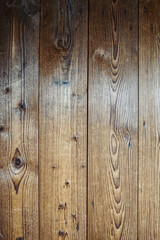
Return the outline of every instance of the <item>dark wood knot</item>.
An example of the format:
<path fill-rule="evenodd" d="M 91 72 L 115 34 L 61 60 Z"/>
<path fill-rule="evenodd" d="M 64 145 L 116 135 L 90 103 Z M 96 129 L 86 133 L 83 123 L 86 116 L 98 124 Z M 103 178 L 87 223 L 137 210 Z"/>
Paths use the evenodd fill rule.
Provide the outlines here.
<path fill-rule="evenodd" d="M 24 160 L 24 159 L 21 154 L 18 148 L 17 148 L 15 152 L 14 156 L 12 160 L 12 165 L 15 169 L 19 169 L 23 166 L 24 166 L 25 161 Z"/>
<path fill-rule="evenodd" d="M 12 162 L 13 166 L 18 169 L 22 167 L 24 164 L 24 162 L 22 158 L 18 157 L 19 158 L 14 158 Z"/>

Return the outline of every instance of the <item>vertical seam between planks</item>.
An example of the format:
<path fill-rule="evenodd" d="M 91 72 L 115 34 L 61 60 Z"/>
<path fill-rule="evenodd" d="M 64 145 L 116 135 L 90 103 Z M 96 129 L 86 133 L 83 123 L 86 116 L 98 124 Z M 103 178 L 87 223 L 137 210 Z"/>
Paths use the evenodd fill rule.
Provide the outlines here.
<path fill-rule="evenodd" d="M 8 56 L 7 61 L 8 59 L 8 86 L 11 86 L 10 70 L 10 63 L 11 47 L 12 31 L 12 27 L 11 23 L 12 24 L 11 20 L 12 16 L 11 16 L 9 21 L 10 25 L 9 26 L 10 32 L 8 42 L 9 47 Z M 11 191 L 10 183 L 8 184 L 9 188 L 9 227 L 8 231 L 9 230 L 7 234 L 8 239 L 11 240 L 12 234 L 10 230 L 11 228 L 11 210 L 12 206 Z M 10 159 L 12 142 L 11 141 L 11 130 L 8 130 L 9 144 L 8 150 L 9 150 L 8 158 L 7 163 L 7 168 L 9 168 L 9 161 Z M 12 105 L 8 104 L 8 109 L 7 109 L 10 116 L 9 115 L 7 121 L 8 123 L 8 127 L 9 125 L 11 129 L 12 128 L 11 123 L 11 111 L 10 106 Z M 10 102 L 11 102 L 12 98 L 12 92 L 9 98 Z M 8 174 L 9 176 L 9 171 Z"/>
<path fill-rule="evenodd" d="M 13 138 L 12 134 L 13 128 L 12 120 L 13 120 L 12 110 L 13 102 L 12 100 L 13 94 L 11 91 L 11 95 L 10 99 L 11 97 L 10 113 L 11 114 L 10 117 L 11 117 L 10 122 L 10 128 L 11 128 L 10 133 L 10 137 L 11 139 L 10 138 L 11 143 L 10 152 L 10 156 L 12 156 L 12 150 Z M 12 45 L 13 33 L 13 12 L 11 18 L 10 22 L 11 26 L 10 25 L 11 29 L 11 38 L 10 43 L 9 58 L 10 58 L 9 63 L 9 68 L 13 69 L 12 68 L 12 61 L 11 59 L 13 47 Z M 11 187 L 11 218 L 10 216 L 11 222 L 11 232 L 10 237 L 12 240 L 13 233 L 12 235 L 13 225 L 12 210 L 13 209 L 12 200 L 12 185 Z M 9 76 L 9 80 L 12 88 L 12 71 L 10 76 L 10 73 Z"/>
<path fill-rule="evenodd" d="M 139 239 L 139 223 L 138 225 L 139 221 L 139 123 L 140 125 L 139 119 L 140 121 L 139 117 L 140 119 L 139 112 L 140 112 L 139 105 L 139 51 L 140 53 L 139 48 L 140 50 L 139 41 L 139 31 L 140 27 L 139 22 L 139 10 L 140 0 L 138 0 L 138 128 L 137 126 L 138 133 L 137 138 L 138 136 L 138 149 L 137 164 L 137 240 Z"/>
<path fill-rule="evenodd" d="M 89 152 L 88 154 L 89 148 L 88 149 L 89 143 L 88 144 L 89 137 L 89 122 L 88 124 L 89 116 L 89 45 L 90 47 L 89 43 L 90 37 L 89 39 L 90 34 L 89 36 L 90 20 L 89 22 L 90 18 L 90 0 L 88 0 L 88 26 L 87 39 L 88 37 L 87 46 L 87 182 L 86 180 L 87 188 L 86 187 L 87 193 L 86 192 L 87 199 L 86 200 L 87 205 L 86 209 L 87 211 L 86 224 L 87 222 L 86 236 L 87 238 L 86 239 L 88 240 L 89 232 L 88 234 L 89 228 L 89 223 L 88 218 L 89 220 L 88 211 L 89 213 L 88 208 L 89 202 L 88 204 L 89 198 L 88 199 L 89 195 L 88 193 L 89 187 Z"/>
<path fill-rule="evenodd" d="M 39 226 L 38 232 L 38 236 L 39 240 L 40 240 L 40 180 L 39 175 L 40 177 L 40 166 L 39 149 L 40 149 L 39 146 L 39 141 L 40 143 L 39 136 L 40 136 L 39 131 L 40 127 L 39 123 L 40 125 L 40 119 L 39 121 L 40 115 L 40 42 L 41 26 L 41 0 L 39 0 L 39 60 L 38 77 L 38 228 Z"/>

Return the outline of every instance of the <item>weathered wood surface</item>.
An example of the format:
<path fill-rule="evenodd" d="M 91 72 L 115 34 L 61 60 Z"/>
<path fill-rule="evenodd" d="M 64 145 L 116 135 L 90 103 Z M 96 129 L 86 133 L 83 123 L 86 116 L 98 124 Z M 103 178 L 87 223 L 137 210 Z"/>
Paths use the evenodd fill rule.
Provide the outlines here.
<path fill-rule="evenodd" d="M 146 240 L 151 239 L 157 240 L 160 239 L 160 115 L 160 50 L 160 0 L 152 0 L 148 1 L 140 0 L 139 14 L 139 186 L 138 227 L 138 239 L 142 239 Z"/>
<path fill-rule="evenodd" d="M 87 113 L 87 21 L 87 0 L 77 0 L 71 1 L 63 0 L 57 1 L 47 0 L 42 0 L 41 4 L 40 65 L 40 99 L 39 114 L 40 118 L 39 139 L 39 164 L 40 208 L 40 239 L 51 239 L 55 240 L 60 239 L 86 239 L 87 225 L 87 208 L 86 204 L 87 200 Z"/>
<path fill-rule="evenodd" d="M 11 240 L 39 240 L 57 239 L 86 240 L 139 240 L 159 240 L 160 232 L 160 215 L 159 144 L 160 138 L 159 121 L 160 103 L 159 86 L 160 64 L 159 50 L 160 46 L 160 0 L 125 0 L 41 0 L 41 4 L 38 0 L 0 0 L 0 7 L 0 239 Z"/>
<path fill-rule="evenodd" d="M 1 103 L 0 120 L 0 188 L 1 195 L 0 200 L 0 239 L 10 239 L 14 240 L 23 238 L 26 239 L 39 239 L 39 232 L 38 227 L 39 223 L 38 208 L 38 75 L 39 43 L 39 16 L 38 3 L 28 3 L 23 1 L 19 2 L 13 1 L 1 1 L 0 28 L 1 33 L 0 44 L 0 52 L 1 76 L 0 89 L 1 95 L 0 99 Z"/>
<path fill-rule="evenodd" d="M 89 185 L 88 196 L 89 194 L 88 206 L 89 210 L 88 215 L 88 239 L 92 240 L 107 239 L 131 239 L 135 240 L 137 237 L 137 161 L 138 133 L 137 129 L 138 123 L 138 1 L 122 1 L 90 0 L 89 39 L 89 99 L 88 106 L 89 110 L 88 127 L 88 142 L 89 150 L 88 148 L 89 159 L 88 166 L 89 175 L 88 177 Z"/>

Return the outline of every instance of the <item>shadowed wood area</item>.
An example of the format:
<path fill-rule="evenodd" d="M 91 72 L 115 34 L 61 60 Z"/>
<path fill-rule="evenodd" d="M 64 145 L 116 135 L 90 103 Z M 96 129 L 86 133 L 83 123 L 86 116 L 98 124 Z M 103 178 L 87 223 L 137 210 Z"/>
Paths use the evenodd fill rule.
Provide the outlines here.
<path fill-rule="evenodd" d="M 160 25 L 160 3 L 158 0 L 152 1 L 154 0 L 148 1 L 140 0 L 139 13 L 140 13 L 139 20 L 139 92 L 139 206 L 138 210 L 139 216 L 138 226 L 139 238 L 144 240 L 151 239 L 158 240 L 160 237 L 160 169 L 160 99 Z"/>
<path fill-rule="evenodd" d="M 1 194 L 0 201 L 0 239 L 38 239 L 38 176 L 38 70 L 39 30 L 38 1 L 35 6 L 30 1 L 29 5 L 12 1 L 1 1 L 0 28 L 1 33 L 0 44 L 1 81 L 0 84 L 1 100 L 0 123 L 0 143 L 1 141 L 0 156 L 1 161 L 0 164 L 1 170 L 0 179 L 0 190 Z"/>
<path fill-rule="evenodd" d="M 40 77 L 40 104 L 39 108 L 40 120 L 39 145 L 40 153 L 39 151 L 40 201 L 40 239 L 51 239 L 55 240 L 60 239 L 86 239 L 87 223 L 87 160 L 87 28 L 87 19 L 88 9 L 86 0 L 73 0 L 75 1 L 65 0 L 56 1 L 48 0 L 41 0 L 41 22 Z"/>
<path fill-rule="evenodd" d="M 90 41 L 89 56 L 89 100 L 88 105 L 89 109 L 88 128 L 89 126 L 88 139 L 88 147 L 89 161 L 88 165 L 89 177 L 88 175 L 89 187 L 88 192 L 89 196 L 88 204 L 89 210 L 88 215 L 89 221 L 88 225 L 89 233 L 88 239 L 92 239 L 96 240 L 103 239 L 131 239 L 135 240 L 137 237 L 137 147 L 138 103 L 138 1 L 123 1 L 119 0 L 115 1 L 94 1 L 90 1 L 89 37 Z"/>

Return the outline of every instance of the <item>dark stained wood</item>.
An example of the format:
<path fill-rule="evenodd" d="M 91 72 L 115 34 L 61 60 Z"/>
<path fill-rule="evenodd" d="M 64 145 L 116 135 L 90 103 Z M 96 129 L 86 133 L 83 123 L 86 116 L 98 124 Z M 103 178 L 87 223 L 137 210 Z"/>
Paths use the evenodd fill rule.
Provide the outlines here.
<path fill-rule="evenodd" d="M 138 118 L 138 1 L 129 1 L 115 0 L 111 1 L 103 0 L 92 0 L 90 3 L 90 14 L 89 25 L 90 29 L 89 36 L 89 100 L 88 104 L 89 110 L 89 117 L 88 122 L 89 126 L 88 146 L 89 162 L 88 164 L 89 178 L 88 223 L 88 240 L 113 239 L 128 239 L 133 240 L 137 239 L 137 174 Z"/>
<path fill-rule="evenodd" d="M 39 132 L 39 166 L 40 180 L 39 184 L 40 188 L 40 239 L 51 239 L 55 240 L 60 239 L 86 239 L 87 226 L 86 222 L 87 218 L 87 212 L 86 205 L 87 199 L 86 197 L 87 187 L 87 94 L 87 17 L 88 9 L 86 0 L 78 1 L 63 0 L 57 1 L 47 0 L 41 0 L 41 7 L 40 62 L 40 105 L 39 109 L 40 113 Z"/>
<path fill-rule="evenodd" d="M 140 0 L 139 14 L 139 201 L 138 214 L 139 212 L 138 221 L 138 239 L 151 239 L 158 240 L 160 237 L 160 186 L 160 115 L 160 64 L 160 2 L 157 0 L 152 0 L 148 1 Z"/>
<path fill-rule="evenodd" d="M 12 239 L 14 240 L 22 238 L 27 239 L 39 239 L 39 234 L 38 227 L 39 223 L 38 208 L 38 70 L 39 48 L 39 5 L 38 1 L 30 2 L 24 1 L 20 2 L 16 1 L 1 1 L 0 28 L 1 33 L 0 44 L 1 82 L 0 87 L 1 97 L 0 126 L 0 141 L 1 145 L 0 152 L 0 187 L 1 191 L 0 206 L 0 239 Z"/>

